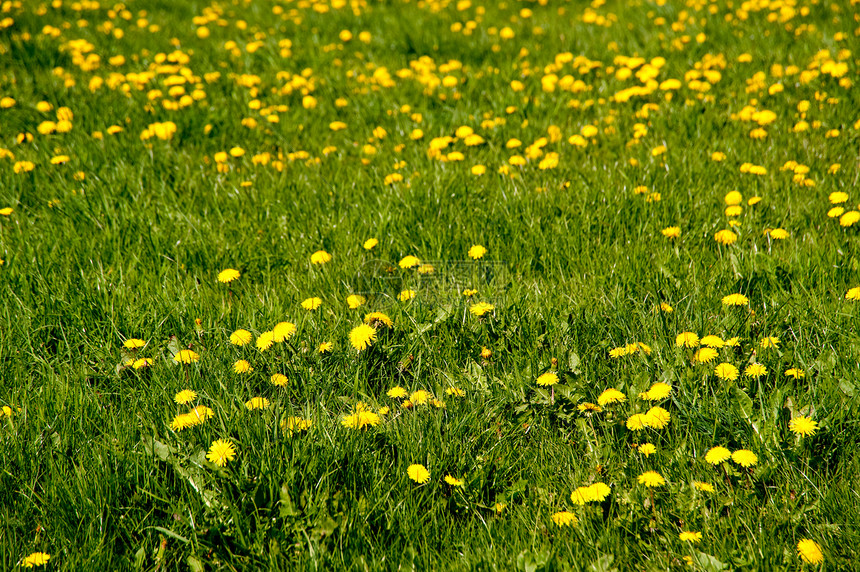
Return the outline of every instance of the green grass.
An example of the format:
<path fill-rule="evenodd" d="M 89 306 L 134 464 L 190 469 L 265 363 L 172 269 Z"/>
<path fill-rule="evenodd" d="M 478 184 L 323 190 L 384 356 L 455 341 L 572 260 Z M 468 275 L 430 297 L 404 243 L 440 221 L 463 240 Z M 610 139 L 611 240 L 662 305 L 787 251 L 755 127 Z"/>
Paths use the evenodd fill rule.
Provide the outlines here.
<path fill-rule="evenodd" d="M 857 54 L 850 53 L 859 32 L 851 6 L 800 0 L 794 15 L 719 2 L 613 2 L 593 8 L 579 2 L 355 2 L 355 10 L 330 2 L 178 3 L 136 0 L 123 7 L 80 3 L 3 5 L 11 24 L 0 30 L 0 99 L 0 157 L 0 236 L 0 405 L 10 408 L 0 419 L 0 568 L 13 569 L 34 551 L 48 553 L 55 569 L 190 570 L 652 570 L 691 569 L 816 569 L 799 558 L 797 541 L 812 538 L 822 549 L 825 569 L 852 569 L 860 527 L 858 409 L 860 350 L 856 305 L 845 294 L 860 283 L 857 227 L 828 216 L 833 192 L 847 192 L 846 212 L 857 208 Z M 671 98 L 657 88 L 623 101 L 616 94 L 643 81 L 615 77 L 630 62 L 619 56 L 665 59 L 653 78 L 682 80 Z M 265 351 L 231 345 L 228 336 L 240 327 L 258 336 L 285 320 L 297 325 L 296 336 Z M 189 387 L 214 415 L 201 425 L 174 431 L 175 394 Z M 675 341 L 681 332 L 740 339 L 704 365 Z M 461 151 L 465 160 L 444 162 L 430 156 L 431 141 L 465 125 L 484 137 L 481 146 L 453 140 L 442 152 Z M 372 310 L 393 319 L 361 353 L 350 346 L 349 333 Z M 756 466 L 709 466 L 704 454 L 715 445 L 754 451 Z M 667 427 L 632 431 L 626 421 L 656 404 L 671 413 Z M 357 430 L 341 423 L 360 401 L 376 412 L 390 407 L 378 426 Z M 386 394 L 394 386 L 429 392 L 442 403 L 404 407 Z M 764 139 L 749 137 L 758 124 L 740 118 L 747 105 L 777 114 Z M 570 493 L 597 481 L 611 486 L 606 501 L 575 505 Z M 238 454 L 222 468 L 205 459 L 212 441 L 231 440 Z M 612 387 L 628 398 L 591 415 L 578 409 Z M 185 76 L 189 105 L 171 111 L 170 76 Z M 62 106 L 74 112 L 68 133 L 40 133 Z M 820 424 L 812 436 L 794 436 L 788 421 L 804 414 Z M 672 385 L 670 397 L 650 404 L 638 396 L 657 381 Z M 175 122 L 172 139 L 140 138 L 150 123 Z M 695 73 L 709 68 L 722 76 L 706 92 L 695 91 Z M 435 266 L 431 276 L 398 267 L 406 254 Z M 637 477 L 650 469 L 667 479 L 652 497 Z M 724 197 L 733 189 L 743 193 L 742 214 L 728 217 Z M 600 129 L 584 149 L 567 142 L 587 124 Z M 522 167 L 508 164 L 543 136 L 546 145 Z M 409 465 L 424 464 L 432 478 L 421 486 L 406 476 Z M 613 359 L 609 351 L 637 341 L 652 349 Z M 741 370 L 738 380 L 723 381 L 713 371 L 723 361 Z M 313 421 L 308 430 L 291 434 L 281 423 L 296 416 Z M 183 347 L 199 353 L 200 362 L 180 366 L 172 358 Z M 749 297 L 748 307 L 725 307 L 720 299 L 735 292 Z M 576 514 L 576 526 L 558 527 L 551 516 L 563 510 Z M 246 152 L 217 169 L 215 155 L 236 147 Z M 238 268 L 242 277 L 226 286 L 216 279 L 224 268 Z M 721 246 L 714 234 L 735 227 L 737 243 Z M 553 391 L 535 383 L 548 370 L 560 376 Z M 481 319 L 469 311 L 479 300 L 495 307 Z M 769 370 L 758 379 L 742 374 L 752 362 Z M 252 396 L 270 400 L 264 411 L 245 408 Z M 92 50 L 76 57 L 71 40 L 87 40 Z M 129 337 L 147 341 L 135 354 L 122 348 Z M 476 243 L 489 249 L 480 262 L 466 256 Z M 679 540 L 682 530 L 703 533 L 699 544 Z M 547 153 L 559 153 L 557 168 L 539 168 Z M 324 266 L 310 263 L 318 249 L 333 254 Z M 585 91 L 565 91 L 565 76 L 581 81 Z M 742 172 L 745 162 L 766 167 L 764 176 Z M 139 370 L 123 365 L 142 356 L 153 363 Z M 290 378 L 286 388 L 269 383 L 273 372 Z M 553 73 L 560 85 L 549 92 L 540 81 Z M 363 294 L 366 305 L 349 309 L 350 294 Z M 252 373 L 233 372 L 238 359 L 250 361 Z M 313 312 L 300 306 L 310 296 L 323 299 Z M 636 447 L 648 441 L 658 450 L 646 458 Z M 89 53 L 101 58 L 95 68 L 79 64 Z M 788 239 L 773 239 L 764 230 L 787 229 Z M 588 22 L 591 12 L 610 20 L 607 27 Z M 241 74 L 256 76 L 255 87 L 238 85 Z M 682 229 L 676 240 L 661 235 L 669 225 Z M 779 339 L 778 349 L 760 346 L 767 335 Z M 715 492 L 696 490 L 693 481 L 710 482 Z M 397 298 L 406 288 L 418 294 L 406 303 Z M 210 13 L 208 38 L 196 34 Z M 361 246 L 371 236 L 380 240 L 371 252 Z M 446 484 L 448 474 L 464 481 L 463 488 Z M 133 73 L 153 75 L 138 86 Z"/>

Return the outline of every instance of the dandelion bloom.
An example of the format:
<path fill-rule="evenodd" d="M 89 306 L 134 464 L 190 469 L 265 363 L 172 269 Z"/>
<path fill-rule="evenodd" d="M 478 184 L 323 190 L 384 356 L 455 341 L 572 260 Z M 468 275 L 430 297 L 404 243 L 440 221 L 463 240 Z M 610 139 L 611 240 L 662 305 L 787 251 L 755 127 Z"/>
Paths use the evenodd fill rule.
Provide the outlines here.
<path fill-rule="evenodd" d="M 491 311 L 495 309 L 494 305 L 484 302 L 480 302 L 470 306 L 470 313 L 478 317 L 480 317 Z"/>
<path fill-rule="evenodd" d="M 743 201 L 743 196 L 739 191 L 735 190 L 731 191 L 724 196 L 724 201 L 727 206 L 731 206 L 738 205 Z"/>
<path fill-rule="evenodd" d="M 713 335 L 705 335 L 700 341 L 703 346 L 714 348 L 722 348 L 727 344 L 720 337 Z"/>
<path fill-rule="evenodd" d="M 676 346 L 681 347 L 694 348 L 698 346 L 700 342 L 698 335 L 692 332 L 681 332 L 676 338 Z"/>
<path fill-rule="evenodd" d="M 854 287 L 848 290 L 845 296 L 845 299 L 857 301 L 860 300 L 860 286 Z"/>
<path fill-rule="evenodd" d="M 280 343 L 287 340 L 294 335 L 297 329 L 293 323 L 287 322 L 279 322 L 274 328 L 272 332 L 274 342 Z"/>
<path fill-rule="evenodd" d="M 136 370 L 151 366 L 152 364 L 152 360 L 148 358 L 142 358 L 135 360 L 132 364 L 132 368 Z"/>
<path fill-rule="evenodd" d="M 717 352 L 714 348 L 708 347 L 703 347 L 698 350 L 693 356 L 693 360 L 698 363 L 709 363 L 714 360 L 717 356 Z"/>
<path fill-rule="evenodd" d="M 398 264 L 400 268 L 405 269 L 411 268 L 420 265 L 420 259 L 415 256 L 409 255 L 401 259 Z"/>
<path fill-rule="evenodd" d="M 817 422 L 808 417 L 800 416 L 792 419 L 789 423 L 789 429 L 798 436 L 809 436 L 814 434 L 818 427 Z"/>
<path fill-rule="evenodd" d="M 667 410 L 659 406 L 655 406 L 648 410 L 645 415 L 645 421 L 647 426 L 657 429 L 662 429 L 671 421 L 671 415 Z"/>
<path fill-rule="evenodd" d="M 789 238 L 789 232 L 781 228 L 777 228 L 770 231 L 769 234 L 770 237 L 775 240 L 783 240 Z"/>
<path fill-rule="evenodd" d="M 750 467 L 757 464 L 758 460 L 757 456 L 751 451 L 744 449 L 735 451 L 732 455 L 732 460 L 736 463 L 744 467 Z"/>
<path fill-rule="evenodd" d="M 638 476 L 638 482 L 648 487 L 656 487 L 661 486 L 667 483 L 661 474 L 655 471 L 647 471 Z"/>
<path fill-rule="evenodd" d="M 715 233 L 714 237 L 715 241 L 721 244 L 726 245 L 730 245 L 736 242 L 738 237 L 735 233 L 728 229 L 724 229 Z"/>
<path fill-rule="evenodd" d="M 393 327 L 393 321 L 386 314 L 379 312 L 372 312 L 365 315 L 364 319 L 364 323 L 374 327 L 376 327 L 380 324 L 382 324 L 389 328 Z"/>
<path fill-rule="evenodd" d="M 845 192 L 840 191 L 836 191 L 829 194 L 828 199 L 831 204 L 840 204 L 848 201 L 849 195 Z"/>
<path fill-rule="evenodd" d="M 819 564 L 823 562 L 824 558 L 819 544 L 810 539 L 801 539 L 797 545 L 797 552 L 802 561 L 809 564 Z"/>
<path fill-rule="evenodd" d="M 13 208 L 9 207 L 5 207 L 1 209 L 0 210 L 0 216 L 4 216 L 8 217 L 9 216 L 14 212 Z"/>
<path fill-rule="evenodd" d="M 576 489 L 572 492 L 570 497 L 572 502 L 579 505 L 583 505 L 592 500 L 592 492 L 589 486 L 581 486 Z"/>
<path fill-rule="evenodd" d="M 287 432 L 288 436 L 292 437 L 295 432 L 306 431 L 313 424 L 312 420 L 299 417 L 291 416 L 284 420 L 282 420 L 280 426 L 283 431 Z"/>
<path fill-rule="evenodd" d="M 647 443 L 640 445 L 637 449 L 639 453 L 644 455 L 647 457 L 652 454 L 656 453 L 657 449 L 655 445 L 651 443 Z"/>
<path fill-rule="evenodd" d="M 264 409 L 269 408 L 270 402 L 267 398 L 259 397 L 253 397 L 245 403 L 245 407 L 249 410 L 260 409 Z"/>
<path fill-rule="evenodd" d="M 395 386 L 388 391 L 387 394 L 390 398 L 397 399 L 403 398 L 407 396 L 408 392 L 403 388 L 399 386 Z"/>
<path fill-rule="evenodd" d="M 366 240 L 363 244 L 363 248 L 366 250 L 370 250 L 377 246 L 379 242 L 377 238 L 371 238 Z"/>
<path fill-rule="evenodd" d="M 661 230 L 662 235 L 667 238 L 673 239 L 679 237 L 681 233 L 680 227 L 676 226 L 671 226 L 665 228 Z"/>
<path fill-rule="evenodd" d="M 469 257 L 476 260 L 481 258 L 488 252 L 486 248 L 480 245 L 473 245 L 468 252 Z"/>
<path fill-rule="evenodd" d="M 430 480 L 430 473 L 423 465 L 419 464 L 413 464 L 408 467 L 407 472 L 408 477 L 417 483 L 424 484 Z"/>
<path fill-rule="evenodd" d="M 591 501 L 601 502 L 605 500 L 607 496 L 612 492 L 609 486 L 602 482 L 596 482 L 588 487 L 588 492 Z"/>
<path fill-rule="evenodd" d="M 634 414 L 629 417 L 626 423 L 626 427 L 631 430 L 636 431 L 641 430 L 649 426 L 648 420 L 645 414 Z"/>
<path fill-rule="evenodd" d="M 493 509 L 496 514 L 500 514 L 508 507 L 507 503 L 502 503 L 498 502 L 493 505 Z"/>
<path fill-rule="evenodd" d="M 373 327 L 363 324 L 352 329 L 349 334 L 350 342 L 351 344 L 356 350 L 361 351 L 371 346 L 376 339 L 376 331 Z"/>
<path fill-rule="evenodd" d="M 726 306 L 747 306 L 749 302 L 749 298 L 744 295 L 739 293 L 730 294 L 722 298 L 722 304 Z"/>
<path fill-rule="evenodd" d="M 445 390 L 446 395 L 457 397 L 464 397 L 466 392 L 462 389 L 455 387 L 450 387 Z"/>
<path fill-rule="evenodd" d="M 600 394 L 598 398 L 598 405 L 603 406 L 609 404 L 626 401 L 626 397 L 623 393 L 618 390 L 614 388 L 609 388 Z"/>
<path fill-rule="evenodd" d="M 256 347 L 261 351 L 266 351 L 273 345 L 274 341 L 274 334 L 272 331 L 268 331 L 261 334 L 258 337 L 256 341 Z"/>
<path fill-rule="evenodd" d="M 736 367 L 731 364 L 725 362 L 716 366 L 715 371 L 716 376 L 723 380 L 734 380 L 738 378 L 739 371 Z"/>
<path fill-rule="evenodd" d="M 332 259 L 332 255 L 323 250 L 315 251 L 311 256 L 311 262 L 316 265 L 320 265 L 324 264 L 328 262 Z"/>
<path fill-rule="evenodd" d="M 229 339 L 231 344 L 238 346 L 242 346 L 246 345 L 251 342 L 252 338 L 252 334 L 248 330 L 242 329 L 238 329 L 231 334 Z"/>
<path fill-rule="evenodd" d="M 583 403 L 578 405 L 577 408 L 580 412 L 589 414 L 594 413 L 598 413 L 602 412 L 602 407 L 596 404 L 588 402 Z"/>
<path fill-rule="evenodd" d="M 242 374 L 252 372 L 253 368 L 249 362 L 245 360 L 237 360 L 233 365 L 233 371 L 238 374 Z"/>
<path fill-rule="evenodd" d="M 840 217 L 839 220 L 840 225 L 844 227 L 848 227 L 852 226 L 860 220 L 860 212 L 852 210 L 847 212 Z"/>
<path fill-rule="evenodd" d="M 135 350 L 145 346 L 146 342 L 142 340 L 134 338 L 130 338 L 125 341 L 123 345 L 124 348 L 132 350 Z"/>
<path fill-rule="evenodd" d="M 191 363 L 199 361 L 199 355 L 195 352 L 191 350 L 187 349 L 183 349 L 178 352 L 174 357 L 174 361 L 181 363 Z"/>
<path fill-rule="evenodd" d="M 233 443 L 227 440 L 221 440 L 219 439 L 212 443 L 206 457 L 209 461 L 221 467 L 224 467 L 228 461 L 234 460 L 236 453 Z"/>
<path fill-rule="evenodd" d="M 560 511 L 562 512 L 557 512 L 552 515 L 552 519 L 555 524 L 560 527 L 569 526 L 574 526 L 577 524 L 578 520 L 574 513 L 566 511 Z"/>
<path fill-rule="evenodd" d="M 557 384 L 559 381 L 557 374 L 553 372 L 546 372 L 537 378 L 536 382 L 540 386 L 551 386 Z"/>
<path fill-rule="evenodd" d="M 284 387 L 288 385 L 288 379 L 286 375 L 279 373 L 274 373 L 270 378 L 270 383 L 280 387 Z"/>
<path fill-rule="evenodd" d="M 401 302 L 405 302 L 412 299 L 417 295 L 416 291 L 409 289 L 407 289 L 400 292 L 398 298 Z"/>
<path fill-rule="evenodd" d="M 362 296 L 358 295 L 349 295 L 346 300 L 348 305 L 350 309 L 356 309 L 365 304 L 366 298 Z"/>
<path fill-rule="evenodd" d="M 306 299 L 301 302 L 301 306 L 305 309 L 310 311 L 315 310 L 322 305 L 322 299 L 318 297 L 311 297 Z"/>
<path fill-rule="evenodd" d="M 424 390 L 417 390 L 411 394 L 409 398 L 411 402 L 417 405 L 421 405 L 426 403 L 433 397 L 430 393 Z"/>
<path fill-rule="evenodd" d="M 375 427 L 381 423 L 381 417 L 376 413 L 365 409 L 363 405 L 357 403 L 355 413 L 345 416 L 342 420 L 342 424 L 344 427 L 356 429 L 363 429 L 369 426 Z"/>
<path fill-rule="evenodd" d="M 693 486 L 698 490 L 705 492 L 714 492 L 715 488 L 709 483 L 698 481 L 694 481 Z"/>
<path fill-rule="evenodd" d="M 761 348 L 767 349 L 768 348 L 778 348 L 780 342 L 778 338 L 772 336 L 768 336 L 761 339 L 759 344 Z"/>
<path fill-rule="evenodd" d="M 41 552 L 34 552 L 24 558 L 21 563 L 22 567 L 30 568 L 38 566 L 45 566 L 50 558 L 49 554 Z"/>
<path fill-rule="evenodd" d="M 235 269 L 229 268 L 220 272 L 217 277 L 218 282 L 226 284 L 238 279 L 241 275 L 239 271 Z"/>
<path fill-rule="evenodd" d="M 185 404 L 189 403 L 193 401 L 197 398 L 197 394 L 192 390 L 186 389 L 177 393 L 174 398 L 174 402 L 178 404 Z"/>
<path fill-rule="evenodd" d="M 768 372 L 767 368 L 761 364 L 753 363 L 745 368 L 744 373 L 745 376 L 753 377 L 758 378 L 763 376 L 767 374 Z"/>
<path fill-rule="evenodd" d="M 322 354 L 329 353 L 331 352 L 333 347 L 333 343 L 331 342 L 323 342 L 319 344 L 318 349 L 318 353 Z"/>
<path fill-rule="evenodd" d="M 700 532 L 684 531 L 679 534 L 679 540 L 686 541 L 696 543 L 700 542 L 702 538 L 702 533 Z"/>
<path fill-rule="evenodd" d="M 715 446 L 708 451 L 705 456 L 706 462 L 713 465 L 717 465 L 731 458 L 732 454 L 727 448 L 720 446 Z"/>
<path fill-rule="evenodd" d="M 445 482 L 451 486 L 456 487 L 461 487 L 464 485 L 464 481 L 456 478 L 449 474 L 444 477 Z"/>
<path fill-rule="evenodd" d="M 805 377 L 805 372 L 803 369 L 795 368 L 790 368 L 784 372 L 785 375 L 796 379 L 800 379 Z"/>

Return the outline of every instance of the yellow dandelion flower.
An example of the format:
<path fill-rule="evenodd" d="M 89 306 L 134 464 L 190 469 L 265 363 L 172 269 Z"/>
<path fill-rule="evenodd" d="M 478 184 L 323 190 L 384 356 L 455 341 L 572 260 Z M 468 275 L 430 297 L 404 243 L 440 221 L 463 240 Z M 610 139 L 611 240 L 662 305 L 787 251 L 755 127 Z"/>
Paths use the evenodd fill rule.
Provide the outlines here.
<path fill-rule="evenodd" d="M 805 377 L 805 372 L 803 369 L 795 368 L 790 368 L 783 373 L 788 377 L 792 377 L 795 379 L 801 379 Z"/>
<path fill-rule="evenodd" d="M 412 480 L 419 484 L 424 484 L 430 480 L 430 473 L 423 465 L 419 464 L 413 464 L 408 467 L 407 472 L 408 477 Z"/>
<path fill-rule="evenodd" d="M 546 372 L 537 378 L 536 382 L 540 386 L 551 386 L 557 384 L 559 381 L 558 375 L 553 372 Z"/>
<path fill-rule="evenodd" d="M 146 342 L 142 340 L 134 338 L 130 338 L 123 343 L 123 347 L 130 350 L 136 350 L 145 346 Z"/>
<path fill-rule="evenodd" d="M 363 248 L 366 250 L 371 250 L 378 245 L 379 241 L 375 238 L 368 238 L 363 244 Z"/>
<path fill-rule="evenodd" d="M 466 392 L 462 389 L 455 387 L 450 387 L 445 390 L 445 394 L 450 396 L 457 397 L 464 397 Z"/>
<path fill-rule="evenodd" d="M 715 490 L 714 486 L 709 483 L 698 481 L 694 481 L 693 486 L 698 490 L 705 492 L 714 492 Z"/>
<path fill-rule="evenodd" d="M 468 252 L 469 257 L 476 260 L 481 258 L 488 252 L 486 248 L 480 245 L 473 245 Z"/>
<path fill-rule="evenodd" d="M 252 372 L 253 368 L 249 362 L 245 360 L 237 360 L 233 365 L 233 371 L 238 374 L 242 374 Z"/>
<path fill-rule="evenodd" d="M 689 542 L 696 543 L 700 542 L 702 538 L 702 533 L 700 532 L 684 531 L 679 534 L 679 538 L 681 541 L 685 541 Z"/>
<path fill-rule="evenodd" d="M 405 389 L 399 386 L 395 386 L 388 391 L 387 394 L 390 398 L 396 399 L 400 399 L 405 397 L 409 394 Z"/>
<path fill-rule="evenodd" d="M 183 349 L 178 352 L 174 357 L 174 361 L 181 363 L 193 363 L 199 361 L 199 354 L 191 350 L 187 349 Z"/>
<path fill-rule="evenodd" d="M 416 291 L 409 289 L 407 289 L 400 292 L 398 298 L 401 302 L 405 302 L 412 299 L 417 295 Z"/>
<path fill-rule="evenodd" d="M 289 381 L 286 375 L 279 373 L 274 373 L 270 378 L 270 383 L 276 386 L 283 387 L 288 385 Z"/>
<path fill-rule="evenodd" d="M 638 394 L 640 398 L 649 401 L 654 401 L 664 399 L 670 395 L 671 391 L 671 386 L 663 382 L 657 382 L 651 386 L 647 392 Z"/>
<path fill-rule="evenodd" d="M 768 372 L 767 368 L 763 364 L 753 363 L 745 368 L 744 373 L 745 376 L 759 378 L 767 374 Z"/>
<path fill-rule="evenodd" d="M 801 539 L 797 545 L 797 552 L 802 561 L 809 564 L 821 564 L 824 560 L 820 545 L 811 539 Z"/>
<path fill-rule="evenodd" d="M 495 309 L 494 305 L 484 302 L 480 302 L 470 306 L 470 313 L 478 317 L 481 317 Z"/>
<path fill-rule="evenodd" d="M 589 414 L 594 413 L 598 413 L 602 412 L 602 407 L 593 403 L 587 402 L 578 405 L 577 408 L 580 412 Z"/>
<path fill-rule="evenodd" d="M 672 239 L 680 237 L 681 232 L 680 227 L 676 226 L 672 226 L 664 228 L 661 232 L 664 237 Z"/>
<path fill-rule="evenodd" d="M 260 409 L 265 409 L 270 406 L 270 402 L 267 398 L 259 397 L 253 397 L 245 403 L 245 407 L 249 410 Z"/>
<path fill-rule="evenodd" d="M 655 445 L 651 443 L 647 443 L 640 445 L 637 449 L 639 453 L 644 455 L 647 457 L 651 455 L 656 453 L 657 449 Z"/>
<path fill-rule="evenodd" d="M 238 346 L 242 346 L 246 345 L 251 342 L 252 338 L 252 334 L 248 330 L 242 329 L 238 329 L 231 334 L 229 338 L 231 344 Z"/>
<path fill-rule="evenodd" d="M 701 345 L 705 346 L 718 349 L 724 347 L 726 344 L 724 340 L 717 336 L 713 335 L 707 335 L 701 339 Z"/>
<path fill-rule="evenodd" d="M 294 335 L 297 330 L 296 326 L 292 323 L 288 322 L 279 322 L 274 328 L 272 332 L 272 338 L 274 342 L 281 343 L 290 339 Z"/>
<path fill-rule="evenodd" d="M 703 347 L 696 351 L 693 357 L 693 361 L 699 363 L 710 363 L 717 357 L 718 353 L 714 348 L 708 347 Z"/>
<path fill-rule="evenodd" d="M 409 396 L 410 401 L 416 405 L 422 405 L 428 402 L 432 397 L 430 393 L 424 390 L 417 390 Z"/>
<path fill-rule="evenodd" d="M 792 419 L 789 423 L 789 429 L 798 436 L 809 436 L 814 434 L 817 430 L 818 426 L 817 422 L 808 417 L 803 416 L 799 416 Z"/>
<path fill-rule="evenodd" d="M 692 332 L 681 332 L 676 338 L 676 346 L 681 347 L 694 348 L 698 346 L 700 342 L 698 335 Z"/>
<path fill-rule="evenodd" d="M 750 300 L 744 295 L 739 293 L 735 293 L 726 296 L 722 298 L 722 304 L 726 306 L 747 306 Z"/>
<path fill-rule="evenodd" d="M 664 477 L 659 473 L 655 471 L 647 471 L 639 475 L 638 480 L 639 483 L 648 487 L 655 487 L 662 486 L 666 484 Z"/>
<path fill-rule="evenodd" d="M 256 343 L 256 347 L 261 351 L 266 351 L 273 345 L 274 341 L 274 332 L 268 331 L 261 334 L 257 337 Z"/>
<path fill-rule="evenodd" d="M 626 423 L 627 428 L 633 431 L 638 431 L 643 429 L 649 426 L 647 418 L 645 414 L 632 414 L 628 419 Z"/>
<path fill-rule="evenodd" d="M 350 309 L 356 309 L 365 304 L 366 302 L 366 298 L 362 296 L 358 295 L 351 295 L 347 297 L 347 303 Z"/>
<path fill-rule="evenodd" d="M 734 452 L 731 457 L 734 462 L 744 467 L 750 467 L 756 465 L 758 461 L 757 456 L 751 451 L 742 449 Z"/>
<path fill-rule="evenodd" d="M 860 220 L 860 212 L 853 210 L 847 212 L 840 217 L 839 220 L 840 225 L 844 227 L 848 227 L 852 226 Z"/>
<path fill-rule="evenodd" d="M 220 272 L 217 277 L 218 282 L 226 284 L 238 279 L 241 275 L 239 271 L 235 269 L 229 268 Z"/>
<path fill-rule="evenodd" d="M 328 262 L 332 259 L 332 255 L 327 252 L 323 250 L 315 251 L 311 256 L 311 260 L 312 264 L 318 265 L 322 265 Z"/>
<path fill-rule="evenodd" d="M 351 344 L 356 350 L 361 351 L 371 346 L 376 339 L 376 331 L 373 327 L 363 324 L 352 329 L 349 334 L 350 342 Z"/>
<path fill-rule="evenodd" d="M 663 428 L 671 421 L 671 415 L 667 410 L 661 407 L 655 406 L 648 410 L 645 415 L 645 421 L 648 427 L 659 429 Z"/>
<path fill-rule="evenodd" d="M 724 229 L 715 233 L 714 237 L 715 241 L 721 244 L 725 245 L 729 245 L 733 244 L 737 241 L 738 237 L 735 233 L 728 229 Z"/>
<path fill-rule="evenodd" d="M 717 465 L 728 460 L 732 455 L 730 451 L 726 448 L 721 446 L 715 446 L 708 450 L 705 456 L 705 461 L 712 465 Z"/>
<path fill-rule="evenodd" d="M 622 392 L 618 390 L 613 388 L 609 388 L 601 393 L 598 399 L 598 405 L 603 406 L 615 403 L 621 403 L 626 401 L 626 396 Z"/>
<path fill-rule="evenodd" d="M 332 352 L 333 347 L 333 343 L 331 342 L 323 342 L 321 343 L 320 343 L 317 350 L 319 354 L 323 354 Z"/>
<path fill-rule="evenodd" d="M 227 440 L 221 440 L 219 439 L 212 443 L 206 457 L 209 461 L 223 468 L 228 462 L 234 460 L 236 453 L 233 443 Z"/>
<path fill-rule="evenodd" d="M 420 265 L 420 259 L 415 256 L 409 255 L 401 259 L 398 264 L 400 268 L 405 269 L 411 268 Z"/>
<path fill-rule="evenodd" d="M 192 390 L 186 389 L 177 393 L 174 398 L 174 402 L 178 404 L 185 404 L 189 403 L 193 401 L 197 398 L 197 394 Z"/>
<path fill-rule="evenodd" d="M 51 557 L 49 554 L 42 552 L 34 552 L 24 558 L 21 562 L 22 567 L 30 568 L 38 566 L 42 566 L 46 565 Z"/>
<path fill-rule="evenodd" d="M 860 286 L 849 289 L 845 295 L 845 299 L 850 300 L 856 301 L 860 300 Z"/>
<path fill-rule="evenodd" d="M 560 527 L 570 526 L 574 526 L 577 524 L 578 520 L 574 513 L 566 511 L 560 511 L 562 512 L 557 512 L 552 515 L 552 519 L 555 524 Z"/>
<path fill-rule="evenodd" d="M 445 482 L 451 486 L 456 487 L 464 487 L 464 481 L 456 478 L 449 474 L 444 477 Z"/>
<path fill-rule="evenodd" d="M 301 306 L 306 310 L 311 311 L 318 309 L 322 304 L 322 299 L 318 297 L 311 297 L 306 299 L 301 302 Z"/>
<path fill-rule="evenodd" d="M 738 368 L 728 363 L 723 362 L 716 366 L 715 371 L 715 375 L 722 380 L 726 380 L 730 381 L 738 379 L 739 372 Z"/>
<path fill-rule="evenodd" d="M 364 323 L 377 328 L 380 324 L 384 325 L 389 328 L 393 327 L 393 322 L 386 314 L 379 312 L 372 312 L 365 315 L 364 319 Z"/>

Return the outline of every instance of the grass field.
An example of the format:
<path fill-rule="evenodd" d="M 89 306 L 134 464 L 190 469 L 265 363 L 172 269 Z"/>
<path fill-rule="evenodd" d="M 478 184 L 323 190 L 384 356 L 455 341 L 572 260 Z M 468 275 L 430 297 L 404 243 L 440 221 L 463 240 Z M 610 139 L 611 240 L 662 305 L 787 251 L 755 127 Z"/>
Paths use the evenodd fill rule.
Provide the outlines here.
<path fill-rule="evenodd" d="M 211 2 L 26 0 L 0 5 L 0 569 L 36 566 L 60 570 L 682 570 L 853 570 L 860 542 L 860 355 L 859 146 L 860 6 L 856 0 L 640 1 L 254 0 Z"/>

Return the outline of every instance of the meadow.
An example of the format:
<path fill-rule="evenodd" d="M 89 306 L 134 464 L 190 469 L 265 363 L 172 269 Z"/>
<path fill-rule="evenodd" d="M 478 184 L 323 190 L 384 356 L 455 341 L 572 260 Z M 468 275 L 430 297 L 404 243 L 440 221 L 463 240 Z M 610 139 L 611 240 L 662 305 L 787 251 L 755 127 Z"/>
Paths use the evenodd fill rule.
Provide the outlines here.
<path fill-rule="evenodd" d="M 77 570 L 588 570 L 853 570 L 860 542 L 860 332 L 860 201 L 859 3 L 855 0 L 520 1 L 444 0 L 5 1 L 0 4 L 0 545 L 0 569 Z"/>

